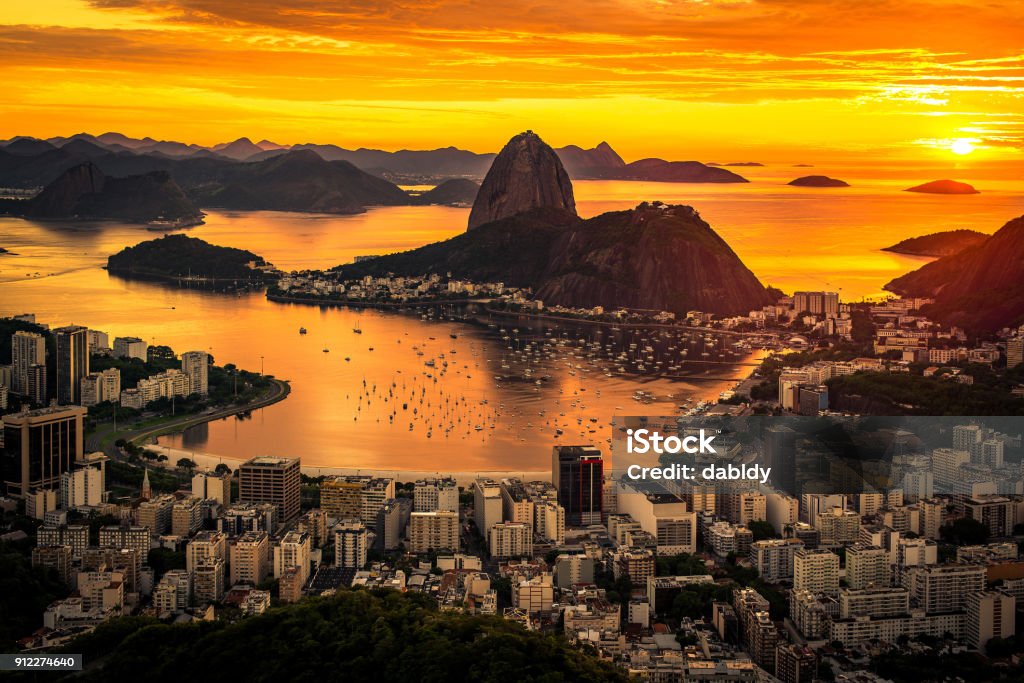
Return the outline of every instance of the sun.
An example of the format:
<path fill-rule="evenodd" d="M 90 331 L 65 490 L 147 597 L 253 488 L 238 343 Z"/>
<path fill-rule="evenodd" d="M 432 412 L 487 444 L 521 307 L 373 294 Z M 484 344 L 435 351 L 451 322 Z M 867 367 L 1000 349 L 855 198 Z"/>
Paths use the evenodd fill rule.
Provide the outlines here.
<path fill-rule="evenodd" d="M 966 155 L 974 151 L 974 146 L 970 140 L 960 138 L 962 139 L 956 139 L 952 141 L 950 148 L 953 153 L 960 155 Z"/>

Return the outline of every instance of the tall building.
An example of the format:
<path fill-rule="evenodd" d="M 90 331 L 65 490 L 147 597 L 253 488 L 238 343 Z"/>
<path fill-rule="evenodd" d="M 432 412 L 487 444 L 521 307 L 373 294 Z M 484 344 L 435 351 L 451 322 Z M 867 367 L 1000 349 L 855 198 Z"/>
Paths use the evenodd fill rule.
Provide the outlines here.
<path fill-rule="evenodd" d="M 264 531 L 245 531 L 229 545 L 230 584 L 246 583 L 255 586 L 261 584 L 268 575 L 270 570 L 270 544 L 268 534 Z"/>
<path fill-rule="evenodd" d="M 1018 336 L 1007 341 L 1006 349 L 1007 361 L 1007 367 L 1012 368 L 1024 363 L 1024 336 Z"/>
<path fill-rule="evenodd" d="M 29 369 L 34 365 L 45 366 L 46 356 L 45 339 L 41 334 L 19 330 L 12 335 L 12 390 L 23 395 L 29 395 Z"/>
<path fill-rule="evenodd" d="M 194 475 L 192 479 L 192 493 L 195 498 L 215 500 L 223 506 L 231 505 L 231 477 L 225 474 L 215 474 L 207 472 L 201 472 Z"/>
<path fill-rule="evenodd" d="M 202 525 L 203 513 L 202 500 L 196 497 L 188 497 L 173 503 L 171 517 L 171 533 L 176 536 L 186 538 L 198 531 Z"/>
<path fill-rule="evenodd" d="M 190 380 L 191 393 L 199 394 L 204 396 L 208 395 L 208 384 L 209 354 L 202 351 L 190 351 L 181 354 L 181 370 Z"/>
<path fill-rule="evenodd" d="M 565 508 L 566 523 L 571 526 L 583 526 L 603 523 L 603 456 L 598 448 L 591 446 L 554 446 L 552 454 L 552 483 L 557 491 L 558 503 Z"/>
<path fill-rule="evenodd" d="M 752 542 L 750 549 L 750 561 L 761 577 L 770 582 L 776 582 L 782 579 L 793 577 L 794 558 L 797 551 L 804 548 L 804 544 L 798 539 L 791 538 L 789 539 L 769 539 Z"/>
<path fill-rule="evenodd" d="M 793 591 L 805 590 L 814 593 L 822 593 L 833 594 L 837 592 L 839 587 L 839 568 L 840 560 L 839 556 L 826 549 L 818 549 L 814 550 L 802 549 L 796 552 L 794 556 Z"/>
<path fill-rule="evenodd" d="M 458 512 L 459 500 L 459 492 L 455 479 L 445 478 L 447 479 L 428 479 L 416 481 L 414 485 L 413 512 L 429 512 L 437 510 L 443 510 Z"/>
<path fill-rule="evenodd" d="M 105 489 L 105 471 L 104 462 L 106 458 L 102 455 L 103 459 L 92 462 L 85 460 L 73 462 L 72 469 L 62 474 L 60 484 L 60 507 L 66 510 L 99 506 L 103 501 Z"/>
<path fill-rule="evenodd" d="M 105 402 L 119 402 L 121 390 L 120 370 L 116 368 L 110 368 L 100 373 L 91 373 L 82 378 L 81 386 L 80 403 L 85 406 L 92 406 Z"/>
<path fill-rule="evenodd" d="M 785 643 L 779 643 L 776 650 L 775 677 L 783 683 L 813 683 L 817 678 L 817 659 L 812 649 L 804 645 Z"/>
<path fill-rule="evenodd" d="M 503 504 L 500 487 L 498 483 L 490 479 L 481 478 L 474 481 L 473 487 L 474 501 L 474 520 L 478 531 L 483 538 L 489 538 L 489 531 L 492 526 L 503 521 Z"/>
<path fill-rule="evenodd" d="M 424 553 L 430 550 L 459 550 L 460 532 L 458 514 L 450 511 L 435 511 L 431 512 L 414 512 L 410 515 L 409 532 L 409 550 L 413 553 Z"/>
<path fill-rule="evenodd" d="M 524 523 L 516 522 L 501 522 L 490 527 L 488 537 L 491 558 L 502 559 L 531 556 L 533 551 L 532 540 L 532 530 L 530 526 Z"/>
<path fill-rule="evenodd" d="M 798 314 L 806 312 L 815 315 L 822 315 L 826 317 L 834 317 L 838 315 L 839 307 L 838 292 L 807 292 L 799 291 L 794 293 L 793 298 L 794 311 Z"/>
<path fill-rule="evenodd" d="M 964 506 L 965 517 L 975 520 L 985 526 L 989 531 L 990 538 L 1001 538 L 1013 535 L 1014 519 L 1014 503 L 1007 497 L 996 495 L 981 495 L 965 499 Z"/>
<path fill-rule="evenodd" d="M 36 405 L 42 406 L 47 404 L 49 397 L 47 368 L 45 364 L 32 364 L 28 370 L 27 389 L 26 394 L 32 403 Z"/>
<path fill-rule="evenodd" d="M 106 352 L 110 351 L 108 334 L 104 332 L 90 329 L 87 333 L 88 348 L 90 355 L 95 353 Z"/>
<path fill-rule="evenodd" d="M 984 590 L 986 583 L 986 566 L 982 565 L 930 565 L 910 568 L 902 578 L 903 586 L 907 588 L 919 607 L 929 614 L 954 612 L 964 610 L 967 601 L 966 596 L 971 593 Z"/>
<path fill-rule="evenodd" d="M 55 384 L 57 401 L 62 404 L 80 404 L 82 379 L 89 374 L 88 329 L 82 326 L 72 325 L 54 329 L 56 345 Z"/>
<path fill-rule="evenodd" d="M 38 488 L 55 489 L 59 487 L 61 475 L 71 470 L 72 464 L 84 457 L 83 424 L 87 409 L 77 406 L 59 408 L 53 407 L 5 415 L 2 420 L 4 434 L 3 469 L 4 484 L 8 495 L 22 497 Z"/>
<path fill-rule="evenodd" d="M 321 497 L 320 506 L 329 515 L 339 519 L 358 519 L 372 529 L 375 527 L 378 515 L 385 502 L 395 497 L 395 484 L 393 479 L 354 475 L 343 475 L 330 478 L 322 482 L 320 489 Z"/>
<path fill-rule="evenodd" d="M 346 568 L 362 569 L 367 562 L 368 544 L 368 531 L 366 525 L 358 520 L 347 519 L 340 522 L 335 528 L 335 566 Z"/>
<path fill-rule="evenodd" d="M 243 503 L 272 503 L 278 508 L 280 523 L 288 522 L 300 513 L 301 480 L 299 458 L 281 458 L 269 456 L 258 456 L 247 461 L 238 467 L 239 481 L 239 501 Z"/>
<path fill-rule="evenodd" d="M 218 559 L 226 563 L 229 558 L 227 535 L 221 532 L 207 531 L 202 531 L 189 541 L 186 547 L 186 569 L 190 572 L 194 572 L 201 563 L 209 559 Z"/>
<path fill-rule="evenodd" d="M 846 564 L 846 581 L 848 586 L 853 589 L 888 586 L 890 583 L 889 552 L 880 547 L 857 544 L 845 548 Z"/>
<path fill-rule="evenodd" d="M 279 579 L 287 568 L 296 567 L 299 571 L 299 584 L 304 586 L 308 580 L 311 572 L 311 539 L 309 535 L 303 532 L 291 531 L 286 533 L 279 543 L 274 547 L 274 577 Z"/>
<path fill-rule="evenodd" d="M 796 431 L 785 425 L 771 425 L 766 429 L 764 438 L 765 456 L 765 467 L 771 467 L 775 474 L 773 481 L 777 487 L 790 496 L 795 495 L 796 491 Z"/>
<path fill-rule="evenodd" d="M 979 591 L 966 595 L 967 618 L 966 623 L 966 640 L 984 654 L 987 642 L 993 638 L 1012 638 L 1016 632 L 1015 621 L 1016 597 L 1001 591 Z"/>

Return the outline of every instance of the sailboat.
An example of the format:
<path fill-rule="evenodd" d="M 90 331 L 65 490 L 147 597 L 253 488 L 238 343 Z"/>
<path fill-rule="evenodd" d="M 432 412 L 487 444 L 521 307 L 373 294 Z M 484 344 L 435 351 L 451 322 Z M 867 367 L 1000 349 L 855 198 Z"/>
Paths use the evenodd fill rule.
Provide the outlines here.
<path fill-rule="evenodd" d="M 353 328 L 353 332 L 357 334 L 361 334 L 362 332 L 361 328 L 358 322 L 358 320 Z"/>

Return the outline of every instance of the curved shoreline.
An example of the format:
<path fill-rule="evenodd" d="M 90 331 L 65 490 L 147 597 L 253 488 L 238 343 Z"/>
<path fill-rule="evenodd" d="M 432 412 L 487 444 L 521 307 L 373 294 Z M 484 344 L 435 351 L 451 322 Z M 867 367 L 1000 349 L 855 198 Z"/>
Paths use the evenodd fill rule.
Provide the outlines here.
<path fill-rule="evenodd" d="M 273 388 L 271 392 L 249 403 L 229 406 L 206 413 L 185 415 L 179 420 L 175 420 L 150 427 L 144 427 L 134 430 L 124 430 L 106 434 L 89 448 L 101 449 L 109 456 L 120 456 L 119 449 L 112 444 L 120 438 L 137 445 L 145 445 L 139 442 L 156 439 L 161 436 L 179 433 L 189 428 L 269 406 L 284 400 L 290 395 L 291 389 L 290 384 L 284 380 L 272 378 Z M 109 441 L 103 446 L 103 440 Z"/>
<path fill-rule="evenodd" d="M 267 293 L 266 300 L 278 303 L 292 303 L 305 305 L 338 307 L 393 309 L 411 307 L 474 304 L 488 303 L 491 299 L 468 299 L 434 300 L 395 302 L 377 302 L 353 300 L 343 300 L 337 299 L 325 300 L 301 297 L 293 297 Z"/>

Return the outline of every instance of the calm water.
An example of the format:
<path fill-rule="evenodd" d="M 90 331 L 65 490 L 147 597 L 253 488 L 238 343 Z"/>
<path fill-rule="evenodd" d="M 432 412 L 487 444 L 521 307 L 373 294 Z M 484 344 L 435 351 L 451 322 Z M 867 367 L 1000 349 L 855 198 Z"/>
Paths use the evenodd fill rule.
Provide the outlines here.
<path fill-rule="evenodd" d="M 393 313 L 271 304 L 260 293 L 237 297 L 122 280 L 100 269 L 108 254 L 157 235 L 135 226 L 112 224 L 55 225 L 0 218 L 0 244 L 15 254 L 0 257 L 0 316 L 31 311 L 51 326 L 78 322 L 114 335 L 136 335 L 183 350 L 207 348 L 219 361 L 257 369 L 292 381 L 293 393 L 286 401 L 255 413 L 250 420 L 226 419 L 162 441 L 169 445 L 238 459 L 265 453 L 301 456 L 304 465 L 432 471 L 543 470 L 549 467 L 550 447 L 559 440 L 605 443 L 612 414 L 637 412 L 633 394 L 639 388 L 655 396 L 654 412 L 693 398 L 714 397 L 750 368 L 720 365 L 687 381 L 612 378 L 574 353 L 573 343 L 531 365 L 535 377 L 550 375 L 540 386 L 521 377 L 522 364 L 508 348 L 515 325 L 525 341 L 529 333 L 522 323 L 507 322 L 509 342 L 496 330 Z M 882 284 L 923 262 L 878 250 L 907 237 L 963 226 L 990 232 L 1024 211 L 1024 195 L 1002 180 L 974 181 L 984 194 L 958 197 L 909 194 L 898 190 L 924 180 L 957 175 L 874 173 L 871 180 L 855 169 L 737 169 L 758 183 L 720 186 L 609 182 L 576 182 L 578 210 L 585 217 L 655 199 L 693 204 L 763 282 L 784 288 L 837 288 L 846 300 L 880 295 Z M 284 269 L 331 267 L 360 255 L 393 252 L 449 237 L 464 230 L 468 210 L 439 207 L 388 207 L 351 217 L 271 213 L 210 212 L 206 224 L 188 232 L 212 243 L 250 249 Z M 857 184 L 846 189 L 803 189 L 784 186 L 783 181 L 809 172 L 836 175 Z M 521 380 L 496 382 L 503 364 L 510 364 Z M 545 339 L 544 327 L 533 330 L 534 338 Z"/>

